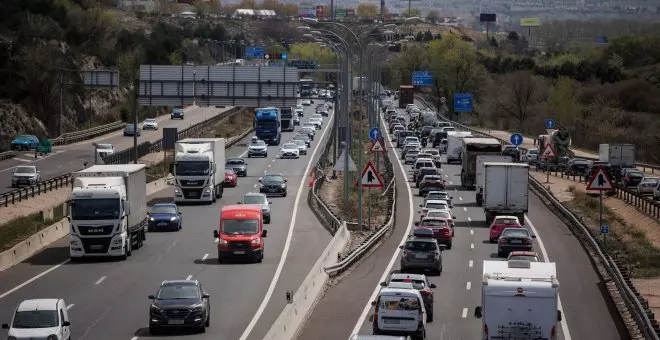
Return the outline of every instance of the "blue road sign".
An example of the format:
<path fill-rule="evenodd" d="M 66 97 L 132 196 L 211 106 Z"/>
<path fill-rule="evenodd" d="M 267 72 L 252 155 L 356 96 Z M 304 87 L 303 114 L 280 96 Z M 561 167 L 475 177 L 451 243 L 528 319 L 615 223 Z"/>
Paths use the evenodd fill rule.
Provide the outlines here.
<path fill-rule="evenodd" d="M 523 136 L 519 133 L 515 133 L 511 135 L 510 140 L 511 144 L 515 146 L 518 146 L 522 144 L 524 139 L 523 140 Z"/>
<path fill-rule="evenodd" d="M 375 127 L 371 129 L 369 135 L 371 140 L 374 141 L 379 140 L 379 139 L 381 136 L 380 130 L 377 128 Z"/>
<path fill-rule="evenodd" d="M 287 56 L 288 57 L 286 53 L 281 53 L 280 59 L 281 58 L 283 60 L 287 60 Z"/>
<path fill-rule="evenodd" d="M 595 43 L 598 44 L 607 44 L 608 42 L 608 37 L 606 36 L 600 36 L 595 38 Z"/>
<path fill-rule="evenodd" d="M 412 85 L 415 86 L 432 86 L 433 84 L 433 74 L 427 71 L 414 71 L 412 74 Z"/>
<path fill-rule="evenodd" d="M 601 224 L 600 233 L 603 234 L 608 234 L 609 232 L 609 225 L 605 224 L 603 224 L 602 226 Z"/>
<path fill-rule="evenodd" d="M 246 47 L 246 49 L 245 54 L 246 58 L 264 58 L 265 54 L 265 49 L 262 47 Z"/>
<path fill-rule="evenodd" d="M 556 125 L 554 120 L 552 119 L 546 119 L 545 121 L 545 125 L 546 129 L 554 129 Z"/>
<path fill-rule="evenodd" d="M 465 112 L 472 112 L 473 108 L 473 98 L 472 93 L 454 93 L 454 112 L 460 113 Z"/>

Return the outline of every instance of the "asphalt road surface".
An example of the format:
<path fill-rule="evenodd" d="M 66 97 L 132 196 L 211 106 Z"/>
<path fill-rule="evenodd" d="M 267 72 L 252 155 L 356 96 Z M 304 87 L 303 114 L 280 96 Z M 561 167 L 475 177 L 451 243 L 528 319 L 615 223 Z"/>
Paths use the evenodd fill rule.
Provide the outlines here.
<path fill-rule="evenodd" d="M 319 156 L 324 144 L 322 136 L 328 137 L 331 119 L 325 119 L 324 129 L 318 131 L 307 156 L 297 159 L 278 160 L 279 147 L 270 146 L 268 158 L 252 158 L 248 160 L 248 177 L 240 177 L 237 188 L 226 188 L 222 199 L 212 206 L 183 206 L 183 229 L 177 232 L 149 233 L 144 248 L 138 250 L 126 261 L 68 263 L 68 238 L 64 237 L 52 246 L 23 263 L 0 274 L 0 322 L 9 322 L 16 304 L 25 299 L 53 297 L 63 298 L 69 306 L 72 325 L 72 339 L 111 340 L 154 338 L 180 338 L 226 340 L 249 339 L 262 339 L 285 305 L 285 291 L 297 289 L 318 257 L 331 239 L 331 235 L 321 226 L 307 206 L 309 164 L 315 164 L 312 159 Z M 265 172 L 282 173 L 288 178 L 288 196 L 283 198 L 272 196 L 272 223 L 265 226 L 269 232 L 266 240 L 264 261 L 260 264 L 236 263 L 217 264 L 217 249 L 213 241 L 212 229 L 217 228 L 221 206 L 236 203 L 244 193 L 258 191 L 257 181 Z M 171 336 L 153 337 L 148 333 L 149 294 L 154 293 L 163 279 L 199 279 L 211 296 L 211 325 L 204 334 L 175 333 Z M 227 156 L 245 156 L 248 137 L 227 151 Z M 149 204 L 171 200 L 171 189 L 165 190 L 150 198 Z M 294 133 L 286 132 L 283 137 L 283 142 L 288 140 Z M 312 109 L 306 111 L 307 119 Z"/>
<path fill-rule="evenodd" d="M 457 218 L 453 249 L 443 252 L 443 273 L 439 276 L 430 276 L 429 281 L 438 285 L 434 292 L 434 322 L 427 324 L 427 338 L 432 339 L 479 339 L 481 335 L 481 320 L 473 317 L 474 308 L 481 304 L 482 260 L 497 260 L 496 245 L 488 243 L 488 228 L 482 208 L 476 206 L 474 192 L 460 189 L 460 165 L 448 165 L 443 162 L 441 171 L 448 183 L 447 189 L 453 197 L 454 213 Z M 530 193 L 529 212 L 526 218 L 526 225 L 536 236 L 535 251 L 546 260 L 556 262 L 560 287 L 560 297 L 564 318 L 559 326 L 558 339 L 600 339 L 604 340 L 627 339 L 628 335 L 613 304 L 606 297 L 607 293 L 587 254 L 565 224 L 546 208 L 537 196 Z M 329 289 L 316 308 L 299 339 L 310 340 L 323 338 L 348 339 L 351 334 L 373 334 L 370 318 L 373 313 L 370 303 L 390 272 L 399 270 L 399 246 L 410 232 L 410 223 L 419 220 L 419 205 L 423 202 L 412 182 L 405 183 L 404 178 L 410 181 L 409 166 L 393 162 L 397 180 L 398 201 L 396 227 L 391 237 L 354 269 L 352 273 L 335 286 Z M 398 159 L 400 150 L 387 143 L 391 159 Z"/>
<path fill-rule="evenodd" d="M 94 149 L 91 143 L 109 143 L 115 146 L 117 152 L 133 147 L 133 136 L 123 136 L 123 129 L 103 136 L 73 144 L 54 147 L 52 154 L 35 160 L 33 152 L 23 152 L 13 158 L 0 161 L 0 194 L 13 190 L 11 186 L 12 168 L 21 165 L 35 165 L 40 172 L 42 181 L 82 169 L 83 163 L 94 164 Z M 220 109 L 213 107 L 190 107 L 185 110 L 185 118 L 181 120 L 171 120 L 169 114 L 158 117 L 159 130 L 143 130 L 138 138 L 138 144 L 147 141 L 154 141 L 162 138 L 163 128 L 172 127 L 183 129 L 217 115 L 230 109 L 231 107 Z"/>

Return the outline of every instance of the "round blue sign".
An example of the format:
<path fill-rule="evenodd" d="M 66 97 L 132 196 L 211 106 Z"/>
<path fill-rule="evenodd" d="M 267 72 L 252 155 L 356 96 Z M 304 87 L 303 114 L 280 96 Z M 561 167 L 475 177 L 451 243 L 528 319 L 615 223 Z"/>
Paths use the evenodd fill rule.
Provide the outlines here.
<path fill-rule="evenodd" d="M 552 119 L 546 119 L 545 124 L 546 129 L 554 129 L 556 125 L 554 120 Z"/>
<path fill-rule="evenodd" d="M 374 141 L 378 140 L 380 138 L 381 134 L 379 129 L 375 127 L 371 129 L 369 135 L 371 140 Z"/>
<path fill-rule="evenodd" d="M 510 139 L 510 143 L 513 145 L 518 146 L 522 144 L 524 139 L 522 135 L 519 133 L 515 133 L 511 135 Z"/>

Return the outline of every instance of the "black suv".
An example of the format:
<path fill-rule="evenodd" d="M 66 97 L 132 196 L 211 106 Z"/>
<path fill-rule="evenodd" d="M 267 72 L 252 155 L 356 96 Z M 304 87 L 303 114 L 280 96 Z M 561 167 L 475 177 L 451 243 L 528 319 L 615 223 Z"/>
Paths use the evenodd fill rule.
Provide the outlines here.
<path fill-rule="evenodd" d="M 161 330 L 168 328 L 193 328 L 202 333 L 210 326 L 210 298 L 209 294 L 205 293 L 201 284 L 196 280 L 174 280 L 162 282 L 157 293 L 148 297 L 152 302 L 149 315 L 149 329 L 151 334 L 156 334 Z"/>
<path fill-rule="evenodd" d="M 259 179 L 260 189 L 260 193 L 263 193 L 267 195 L 280 195 L 283 197 L 287 197 L 287 179 L 283 175 L 279 174 L 266 174 L 265 176 Z"/>
<path fill-rule="evenodd" d="M 519 148 L 515 146 L 511 145 L 507 145 L 505 146 L 504 146 L 501 152 L 502 157 L 503 156 L 508 156 L 512 157 L 512 161 L 515 162 L 519 162 L 520 160 L 520 156 L 521 156 Z"/>

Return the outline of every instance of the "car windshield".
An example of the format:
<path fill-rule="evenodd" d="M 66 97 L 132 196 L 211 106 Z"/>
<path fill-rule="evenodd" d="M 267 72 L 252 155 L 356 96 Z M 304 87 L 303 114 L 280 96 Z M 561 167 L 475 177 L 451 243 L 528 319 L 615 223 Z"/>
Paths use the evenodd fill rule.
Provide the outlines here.
<path fill-rule="evenodd" d="M 34 174 L 36 171 L 37 170 L 33 167 L 19 166 L 15 168 L 15 173 L 24 174 Z"/>
<path fill-rule="evenodd" d="M 424 227 L 428 226 L 435 227 L 443 227 L 447 226 L 447 222 L 443 220 L 424 220 L 420 225 L 420 227 Z"/>
<path fill-rule="evenodd" d="M 225 234 L 234 235 L 245 235 L 254 234 L 258 233 L 259 228 L 258 224 L 258 220 L 254 219 L 223 219 L 221 227 L 222 228 L 221 232 Z"/>
<path fill-rule="evenodd" d="M 282 176 L 278 175 L 267 175 L 263 177 L 263 181 L 265 182 L 272 183 L 284 183 L 284 179 Z"/>
<path fill-rule="evenodd" d="M 287 144 L 283 144 L 282 148 L 285 149 L 297 149 L 297 145 L 293 143 L 285 143 Z"/>
<path fill-rule="evenodd" d="M 514 224 L 518 224 L 520 223 L 516 220 L 518 219 L 504 218 L 496 218 L 494 222 L 494 224 L 508 224 L 506 225 Z"/>
<path fill-rule="evenodd" d="M 12 325 L 12 328 L 24 329 L 37 328 L 46 328 L 57 327 L 59 324 L 59 320 L 57 311 L 53 310 L 35 310 L 33 311 L 19 311 L 15 313 Z"/>
<path fill-rule="evenodd" d="M 405 248 L 406 250 L 415 251 L 435 251 L 437 248 L 435 241 L 433 242 L 424 242 L 410 241 L 412 242 L 407 242 Z"/>
<path fill-rule="evenodd" d="M 409 297 L 389 296 L 381 296 L 379 300 L 379 308 L 385 310 L 395 311 L 400 310 L 419 310 L 420 306 L 420 301 L 416 298 Z"/>
<path fill-rule="evenodd" d="M 399 278 L 394 278 L 389 282 L 397 282 L 404 283 L 402 282 L 412 283 L 414 289 L 421 290 L 425 288 L 425 282 L 421 280 L 414 280 Z"/>
<path fill-rule="evenodd" d="M 534 262 L 539 262 L 537 257 L 536 256 L 524 255 L 511 255 L 508 260 L 518 260 Z"/>
<path fill-rule="evenodd" d="M 241 159 L 231 159 L 226 162 L 227 165 L 241 165 L 245 164 L 245 161 Z"/>
<path fill-rule="evenodd" d="M 264 146 L 266 145 L 264 141 L 262 140 L 256 140 L 258 141 L 254 141 L 250 144 L 253 146 Z"/>
<path fill-rule="evenodd" d="M 199 290 L 197 286 L 190 284 L 184 284 L 182 285 L 168 285 L 162 286 L 158 293 L 156 297 L 157 300 L 162 300 L 185 299 L 199 299 Z"/>
<path fill-rule="evenodd" d="M 438 209 L 442 210 L 444 209 L 448 209 L 448 208 L 447 204 L 441 203 L 427 203 L 425 208 L 430 209 Z"/>
<path fill-rule="evenodd" d="M 529 233 L 527 230 L 523 229 L 507 229 L 505 230 L 504 230 L 501 236 L 504 237 L 529 238 Z"/>
<path fill-rule="evenodd" d="M 174 214 L 178 213 L 176 207 L 172 206 L 153 206 L 151 210 L 151 214 Z"/>
<path fill-rule="evenodd" d="M 112 149 L 113 148 L 112 144 L 97 144 L 97 149 L 102 150 Z"/>
<path fill-rule="evenodd" d="M 448 212 L 444 211 L 431 211 L 426 215 L 429 217 L 436 217 L 447 218 L 451 218 L 450 214 Z"/>
<path fill-rule="evenodd" d="M 225 174 L 230 175 L 234 174 L 235 172 L 231 169 L 227 169 L 226 167 L 225 172 Z"/>
<path fill-rule="evenodd" d="M 292 139 L 295 140 L 302 140 L 304 141 L 309 140 L 309 136 L 305 135 L 297 135 Z"/>
<path fill-rule="evenodd" d="M 247 204 L 265 204 L 266 202 L 266 197 L 261 195 L 244 195 L 242 201 L 242 203 Z"/>
<path fill-rule="evenodd" d="M 33 136 L 29 135 L 19 135 L 14 139 L 19 140 L 24 140 L 28 141 L 33 139 Z"/>
<path fill-rule="evenodd" d="M 440 181 L 441 179 L 442 178 L 436 175 L 425 175 L 423 178 L 423 180 L 428 181 Z M 423 171 L 424 174 L 428 173 L 427 171 Z"/>
<path fill-rule="evenodd" d="M 298 146 L 306 146 L 305 142 L 302 140 L 294 140 L 294 143 Z"/>
<path fill-rule="evenodd" d="M 145 123 L 156 123 L 156 120 L 154 119 L 147 119 L 146 118 Z"/>
<path fill-rule="evenodd" d="M 425 153 L 427 153 L 433 156 L 435 156 L 439 155 L 439 151 L 437 150 L 426 150 Z"/>

